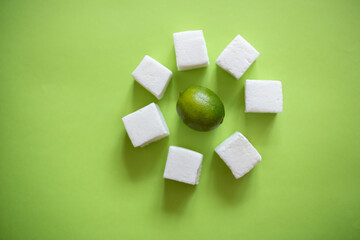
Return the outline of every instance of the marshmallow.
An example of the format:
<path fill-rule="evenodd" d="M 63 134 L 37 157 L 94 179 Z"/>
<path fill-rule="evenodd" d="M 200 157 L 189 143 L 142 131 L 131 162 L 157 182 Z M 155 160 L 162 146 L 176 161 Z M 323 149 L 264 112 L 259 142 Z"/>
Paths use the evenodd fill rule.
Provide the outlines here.
<path fill-rule="evenodd" d="M 188 31 L 175 33 L 173 34 L 176 57 L 177 65 L 179 71 L 192 69 L 204 67 L 209 65 L 209 61 L 204 36 L 202 30 L 196 31 Z"/>
<path fill-rule="evenodd" d="M 143 147 L 153 142 L 161 139 L 169 135 L 169 130 L 167 126 L 164 118 L 157 104 L 152 103 L 122 118 L 125 128 L 130 139 L 134 147 L 138 147 L 139 146 Z"/>
<path fill-rule="evenodd" d="M 256 59 L 259 56 L 259 52 L 252 46 L 243 38 L 238 34 L 222 52 L 216 61 L 217 65 L 218 65 L 237 79 L 239 79 Z"/>
<path fill-rule="evenodd" d="M 189 184 L 196 185 L 199 183 L 199 180 L 203 155 L 197 152 L 180 147 L 170 146 L 169 150 L 165 169 L 163 177 L 169 179 Z"/>
<path fill-rule="evenodd" d="M 172 72 L 154 59 L 147 55 L 146 55 L 134 71 L 133 70 L 132 76 L 137 82 L 154 95 L 157 99 L 161 99 L 164 94 L 172 76 Z"/>
<path fill-rule="evenodd" d="M 283 104 L 282 85 L 280 81 L 264 80 L 246 80 L 245 87 L 245 112 L 271 113 L 281 113 L 283 110 Z"/>
<path fill-rule="evenodd" d="M 261 161 L 261 156 L 257 151 L 245 137 L 239 132 L 236 132 L 228 138 L 226 140 L 216 147 L 215 151 L 219 156 L 226 164 L 230 169 L 235 177 L 237 179 L 241 177 L 250 171 L 255 165 Z"/>

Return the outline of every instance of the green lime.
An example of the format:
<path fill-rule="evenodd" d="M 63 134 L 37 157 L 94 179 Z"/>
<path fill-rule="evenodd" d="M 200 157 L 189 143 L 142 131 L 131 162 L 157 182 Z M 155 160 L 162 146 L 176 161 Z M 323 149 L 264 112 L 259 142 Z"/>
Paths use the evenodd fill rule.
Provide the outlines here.
<path fill-rule="evenodd" d="M 212 130 L 218 127 L 223 121 L 225 115 L 225 111 L 224 106 L 221 100 L 214 92 L 207 88 L 199 86 L 191 86 L 181 93 L 180 94 L 177 104 L 177 110 L 178 114 L 184 123 L 190 127 L 196 130 L 201 131 L 207 131 Z"/>

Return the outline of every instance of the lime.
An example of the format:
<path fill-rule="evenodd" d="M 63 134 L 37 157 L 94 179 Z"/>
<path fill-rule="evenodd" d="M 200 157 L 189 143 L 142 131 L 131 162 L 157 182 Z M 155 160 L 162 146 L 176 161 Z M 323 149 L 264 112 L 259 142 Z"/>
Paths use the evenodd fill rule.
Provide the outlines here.
<path fill-rule="evenodd" d="M 212 130 L 218 127 L 223 121 L 225 115 L 225 111 L 224 106 L 221 100 L 214 92 L 207 88 L 200 86 L 191 86 L 181 93 L 180 94 L 177 104 L 177 110 L 178 114 L 184 123 L 190 127 L 196 130 L 201 131 L 207 131 Z"/>

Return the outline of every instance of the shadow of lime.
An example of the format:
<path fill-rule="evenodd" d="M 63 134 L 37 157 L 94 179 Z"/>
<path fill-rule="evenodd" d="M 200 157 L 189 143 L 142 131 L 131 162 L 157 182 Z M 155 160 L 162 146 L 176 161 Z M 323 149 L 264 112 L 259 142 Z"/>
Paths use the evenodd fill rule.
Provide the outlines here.
<path fill-rule="evenodd" d="M 196 189 L 196 186 L 179 182 L 173 181 L 174 180 L 165 179 L 164 182 L 163 202 L 162 207 L 163 211 L 167 213 L 181 213 L 185 208 Z"/>
<path fill-rule="evenodd" d="M 218 155 L 214 151 L 211 161 L 211 167 L 210 173 L 212 176 L 212 183 L 215 189 L 216 196 L 228 204 L 240 204 L 246 197 L 246 193 L 252 180 L 252 173 L 254 170 L 251 171 L 244 176 L 239 179 L 235 179 L 232 173 L 228 167 Z"/>
<path fill-rule="evenodd" d="M 169 137 L 164 138 L 160 140 L 142 148 L 140 147 L 134 148 L 128 136 L 125 131 L 123 138 L 124 138 L 121 154 L 122 152 L 122 158 L 124 165 L 118 167 L 126 167 L 129 178 L 133 181 L 138 181 L 144 178 L 152 173 L 156 168 L 160 161 L 166 159 L 168 148 Z"/>
<path fill-rule="evenodd" d="M 177 127 L 176 131 L 174 131 L 175 144 L 198 152 L 205 153 L 209 152 L 209 147 L 213 141 L 212 140 L 216 137 L 216 133 L 217 131 L 221 131 L 221 125 L 216 129 L 209 131 L 203 132 L 195 130 L 189 127 L 178 117 L 177 120 Z"/>

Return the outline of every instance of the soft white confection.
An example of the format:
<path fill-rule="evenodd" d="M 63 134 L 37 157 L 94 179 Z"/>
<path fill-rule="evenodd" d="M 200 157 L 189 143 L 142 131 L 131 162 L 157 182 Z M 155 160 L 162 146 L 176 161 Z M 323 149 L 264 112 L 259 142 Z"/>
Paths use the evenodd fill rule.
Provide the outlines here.
<path fill-rule="evenodd" d="M 169 83 L 172 76 L 172 72 L 167 68 L 158 62 L 154 59 L 147 55 L 146 55 L 137 67 L 132 74 L 133 78 L 146 89 L 154 95 L 157 99 L 161 99 L 163 96 Z"/>
<path fill-rule="evenodd" d="M 282 85 L 280 81 L 266 80 L 246 80 L 245 85 L 245 112 L 270 113 L 281 113 L 283 110 L 283 102 Z"/>
<path fill-rule="evenodd" d="M 169 130 L 167 126 L 164 118 L 157 104 L 152 103 L 122 118 L 125 128 L 130 139 L 134 147 L 138 147 L 139 146 L 143 147 L 150 143 L 151 143 L 169 135 Z"/>
<path fill-rule="evenodd" d="M 238 34 L 223 51 L 220 55 L 216 61 L 217 65 L 218 65 L 237 79 L 239 79 L 256 59 L 259 55 L 259 52 L 242 37 Z"/>
<path fill-rule="evenodd" d="M 237 179 L 241 177 L 250 171 L 255 165 L 261 161 L 261 156 L 248 140 L 239 132 L 236 132 L 228 138 L 226 140 L 216 147 L 215 151 L 219 156 L 226 164 L 230 169 L 235 177 Z"/>
<path fill-rule="evenodd" d="M 173 34 L 176 57 L 177 65 L 179 71 L 192 69 L 204 67 L 209 65 L 209 60 L 206 47 L 204 35 L 202 30 L 195 31 L 188 31 L 175 33 Z"/>
<path fill-rule="evenodd" d="M 197 152 L 187 149 L 180 147 L 170 146 L 169 150 L 165 169 L 163 177 L 169 179 L 189 184 L 196 185 L 199 183 L 200 174 L 203 155 Z"/>

